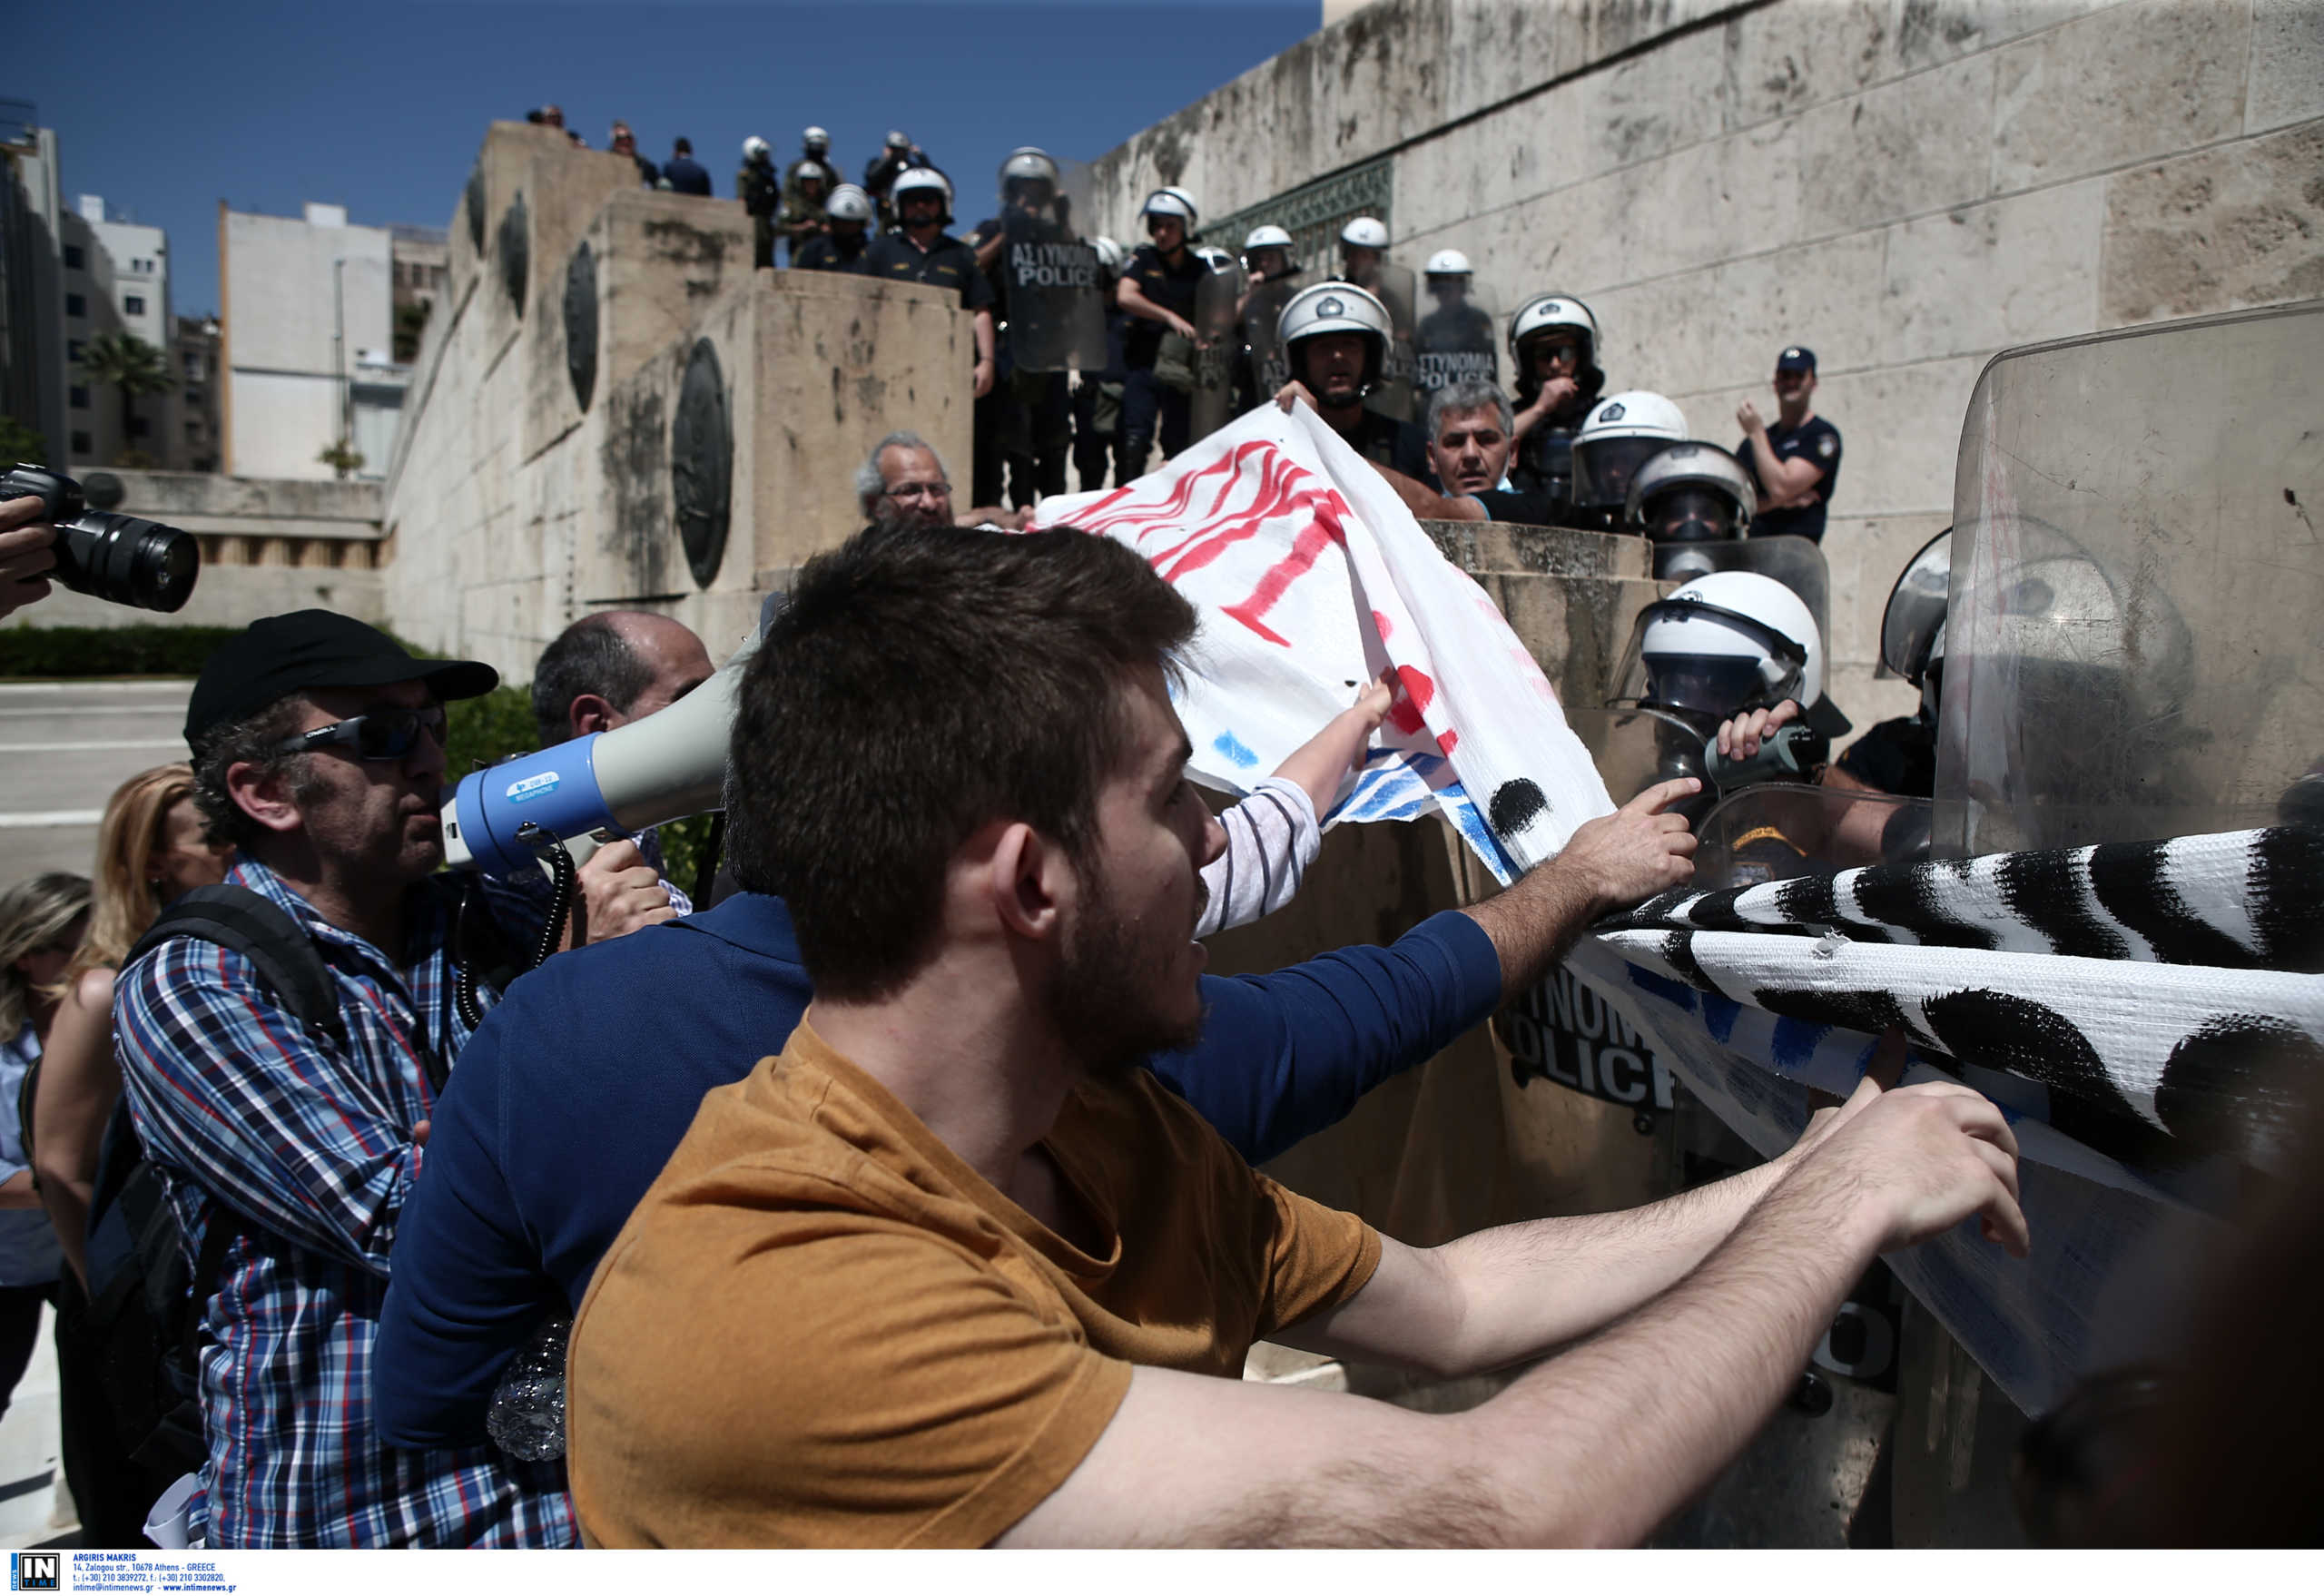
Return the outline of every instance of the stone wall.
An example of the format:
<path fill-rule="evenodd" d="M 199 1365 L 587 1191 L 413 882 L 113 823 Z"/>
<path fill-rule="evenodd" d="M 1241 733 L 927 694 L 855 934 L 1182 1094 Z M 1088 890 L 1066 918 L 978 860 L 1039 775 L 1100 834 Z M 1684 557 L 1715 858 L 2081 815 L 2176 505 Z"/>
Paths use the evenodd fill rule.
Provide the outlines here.
<path fill-rule="evenodd" d="M 1698 435 L 1732 445 L 1742 399 L 1772 412 L 1772 358 L 1787 342 L 1811 344 L 1822 362 L 1817 408 L 1844 431 L 1846 449 L 1825 547 L 1833 574 L 1833 693 L 1862 725 L 1910 704 L 1900 684 L 1872 681 L 1879 610 L 1904 560 L 1948 521 L 1962 416 L 1978 370 L 1999 349 L 2131 323 L 2324 295 L 2324 7 L 2303 0 L 1379 0 L 1092 163 L 1084 178 L 1090 224 L 1128 240 L 1143 194 L 1159 182 L 1185 183 L 1216 217 L 1374 158 L 1392 163 L 1393 254 L 1416 271 L 1435 249 L 1461 247 L 1478 266 L 1480 288 L 1505 308 L 1544 288 L 1581 294 L 1600 318 L 1612 387 L 1657 389 L 1679 401 Z"/>
<path fill-rule="evenodd" d="M 942 291 L 849 276 L 752 271 L 750 225 L 739 203 L 643 191 L 628 161 L 573 149 L 559 136 L 523 124 L 494 124 L 450 230 L 450 285 L 426 332 L 383 510 L 398 558 L 389 575 L 388 606 L 399 630 L 420 644 L 490 661 L 513 681 L 527 680 L 544 645 L 580 614 L 614 606 L 649 608 L 685 621 L 723 655 L 803 558 L 842 539 L 861 524 L 851 474 L 874 439 L 898 427 L 920 430 L 964 469 L 969 452 L 970 320 Z M 726 532 L 714 562 L 684 541 L 695 459 L 675 441 L 706 426 L 727 429 Z"/>

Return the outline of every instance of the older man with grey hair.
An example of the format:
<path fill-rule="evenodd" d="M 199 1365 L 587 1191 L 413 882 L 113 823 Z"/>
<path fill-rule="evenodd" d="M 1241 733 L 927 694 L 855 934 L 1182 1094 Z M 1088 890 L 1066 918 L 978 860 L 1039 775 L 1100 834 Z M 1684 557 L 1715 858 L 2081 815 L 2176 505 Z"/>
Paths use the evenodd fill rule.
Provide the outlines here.
<path fill-rule="evenodd" d="M 988 507 L 972 509 L 965 516 L 955 517 L 948 472 L 936 449 L 917 433 L 900 429 L 879 439 L 856 472 L 854 480 L 860 506 L 869 525 L 885 529 L 901 528 L 925 530 L 960 526 L 990 525 L 1020 530 L 1029 513 Z"/>
<path fill-rule="evenodd" d="M 1446 495 L 1456 496 L 1507 488 L 1506 470 L 1513 445 L 1514 413 L 1511 399 L 1495 383 L 1473 379 L 1449 384 L 1432 395 L 1425 418 L 1428 459 Z"/>

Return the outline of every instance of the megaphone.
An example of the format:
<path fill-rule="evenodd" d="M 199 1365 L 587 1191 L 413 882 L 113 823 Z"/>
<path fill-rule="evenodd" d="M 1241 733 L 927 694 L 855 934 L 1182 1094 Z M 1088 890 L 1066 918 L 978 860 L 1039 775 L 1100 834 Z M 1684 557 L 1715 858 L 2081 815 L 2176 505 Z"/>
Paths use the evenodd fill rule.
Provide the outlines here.
<path fill-rule="evenodd" d="M 470 773 L 462 778 L 441 811 L 447 864 L 501 877 L 541 865 L 537 844 L 552 839 L 566 842 L 577 861 L 586 858 L 593 832 L 631 832 L 722 807 L 732 724 L 741 677 L 763 633 L 763 622 L 711 678 L 669 707 L 609 732 L 595 733 Z M 518 838 L 519 830 L 537 825 L 531 842 Z"/>

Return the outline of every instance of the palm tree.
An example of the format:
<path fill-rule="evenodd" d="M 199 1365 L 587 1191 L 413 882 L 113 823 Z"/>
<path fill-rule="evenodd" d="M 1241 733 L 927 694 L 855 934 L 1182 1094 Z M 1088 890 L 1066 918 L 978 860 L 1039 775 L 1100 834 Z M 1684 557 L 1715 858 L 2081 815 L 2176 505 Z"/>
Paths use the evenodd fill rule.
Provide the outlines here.
<path fill-rule="evenodd" d="M 135 447 L 131 443 L 133 402 L 137 397 L 165 391 L 176 385 L 162 352 L 129 331 L 102 333 L 87 341 L 80 364 L 84 374 L 96 383 L 114 385 L 121 396 L 123 444 L 124 452 Z"/>

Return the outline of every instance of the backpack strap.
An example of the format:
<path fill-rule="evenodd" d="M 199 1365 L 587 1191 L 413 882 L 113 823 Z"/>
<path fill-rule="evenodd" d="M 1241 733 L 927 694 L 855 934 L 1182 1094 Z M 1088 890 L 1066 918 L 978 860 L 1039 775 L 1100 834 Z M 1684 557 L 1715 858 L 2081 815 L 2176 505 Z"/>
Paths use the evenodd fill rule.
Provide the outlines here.
<path fill-rule="evenodd" d="M 174 938 L 190 936 L 220 944 L 249 959 L 294 1018 L 345 1044 L 348 1040 L 334 978 L 305 929 L 287 911 L 256 891 L 231 883 L 192 889 L 171 902 L 123 959 L 122 969 Z"/>

